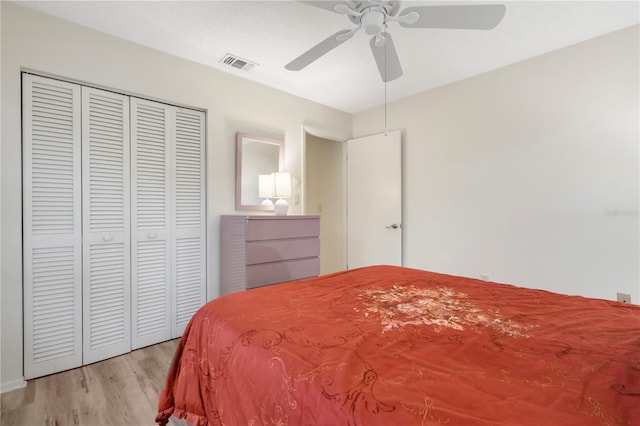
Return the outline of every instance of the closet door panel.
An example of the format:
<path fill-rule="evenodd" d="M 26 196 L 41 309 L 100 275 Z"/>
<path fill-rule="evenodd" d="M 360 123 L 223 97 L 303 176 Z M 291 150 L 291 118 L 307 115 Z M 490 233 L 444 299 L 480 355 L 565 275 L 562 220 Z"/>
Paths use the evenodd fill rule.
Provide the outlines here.
<path fill-rule="evenodd" d="M 130 268 L 130 188 L 129 97 L 92 88 L 82 87 L 82 94 L 83 224 L 83 337 L 84 365 L 131 351 Z"/>
<path fill-rule="evenodd" d="M 175 118 L 172 171 L 174 177 L 173 182 L 175 229 L 175 253 L 174 290 L 175 314 L 172 326 L 172 337 L 180 337 L 193 314 L 206 302 L 206 256 L 205 237 L 206 233 L 205 218 L 205 160 L 204 146 L 205 112 L 177 108 L 174 110 Z"/>
<path fill-rule="evenodd" d="M 80 109 L 81 95 L 80 86 L 40 77 L 23 74 L 23 202 L 24 298 L 25 378 L 29 379 L 80 366 L 82 362 L 82 242 L 81 215 L 81 190 Z"/>
<path fill-rule="evenodd" d="M 132 208 L 133 234 L 132 246 L 133 276 L 132 296 L 133 334 L 132 345 L 134 349 L 171 339 L 171 296 L 170 289 L 172 241 L 170 237 L 170 174 L 170 107 L 159 103 L 132 98 Z"/>

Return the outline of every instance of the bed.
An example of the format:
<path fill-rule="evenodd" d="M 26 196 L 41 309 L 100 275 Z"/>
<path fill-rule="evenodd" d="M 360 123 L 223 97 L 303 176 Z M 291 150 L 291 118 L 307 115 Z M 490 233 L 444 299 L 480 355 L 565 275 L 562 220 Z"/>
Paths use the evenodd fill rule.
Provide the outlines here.
<path fill-rule="evenodd" d="M 262 425 L 391 426 L 424 425 L 640 425 L 640 306 L 560 294 L 400 267 L 373 266 L 231 294 L 211 301 L 194 315 L 181 340 L 160 398 L 156 422 L 164 426 L 172 415 L 195 425 L 257 426 Z"/>

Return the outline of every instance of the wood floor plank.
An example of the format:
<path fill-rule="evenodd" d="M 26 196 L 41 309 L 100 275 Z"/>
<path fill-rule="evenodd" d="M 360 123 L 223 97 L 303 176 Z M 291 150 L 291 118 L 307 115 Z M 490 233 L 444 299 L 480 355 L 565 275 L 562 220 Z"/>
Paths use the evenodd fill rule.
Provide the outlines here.
<path fill-rule="evenodd" d="M 158 395 L 164 385 L 169 367 L 179 339 L 170 341 L 140 349 L 124 355 L 64 372 L 28 381 L 27 387 L 0 395 L 0 426 L 121 426 L 153 425 L 157 409 Z M 169 424 L 182 426 L 187 424 L 173 419 Z"/>

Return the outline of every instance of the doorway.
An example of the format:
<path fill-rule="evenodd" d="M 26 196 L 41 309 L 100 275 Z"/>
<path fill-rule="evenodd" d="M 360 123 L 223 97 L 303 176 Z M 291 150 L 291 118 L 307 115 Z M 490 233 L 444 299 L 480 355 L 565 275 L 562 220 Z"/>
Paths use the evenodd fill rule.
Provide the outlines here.
<path fill-rule="evenodd" d="M 325 274 L 345 270 L 346 266 L 346 223 L 345 152 L 345 142 L 319 137 L 305 131 L 304 138 L 305 142 L 304 213 L 311 215 L 320 215 L 320 231 L 321 251 L 320 255 L 321 269 L 321 274 Z"/>
<path fill-rule="evenodd" d="M 402 131 L 393 131 L 385 135 L 375 135 L 349 140 L 337 140 L 319 136 L 306 129 L 303 131 L 304 151 L 304 181 L 303 206 L 305 214 L 320 215 L 321 265 L 321 274 L 325 274 L 375 264 L 402 265 Z M 349 222 L 347 210 L 351 213 Z M 347 151 L 350 157 L 348 166 Z M 379 199 L 384 201 L 381 206 Z"/>

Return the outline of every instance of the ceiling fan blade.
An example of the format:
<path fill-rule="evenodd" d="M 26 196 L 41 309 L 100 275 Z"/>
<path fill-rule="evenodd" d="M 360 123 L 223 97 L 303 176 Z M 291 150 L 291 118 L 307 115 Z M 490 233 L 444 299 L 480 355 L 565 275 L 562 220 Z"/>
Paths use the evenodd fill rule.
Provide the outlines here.
<path fill-rule="evenodd" d="M 373 55 L 378 67 L 382 80 L 386 82 L 395 80 L 404 74 L 401 67 L 397 53 L 390 34 L 385 32 L 381 34 L 387 41 L 381 46 L 376 45 L 377 36 L 372 37 L 370 41 L 370 45 Z"/>
<path fill-rule="evenodd" d="M 424 6 L 408 7 L 400 12 L 401 16 L 414 12 L 419 13 L 419 17 L 416 22 L 410 23 L 400 21 L 401 27 L 414 28 L 442 28 L 465 29 L 492 29 L 501 21 L 505 14 L 507 8 L 503 5 L 440 5 L 436 6 Z"/>
<path fill-rule="evenodd" d="M 336 1 L 321 1 L 323 0 L 311 1 L 304 0 L 300 2 L 334 12 L 338 13 L 335 9 L 335 6 L 341 4 L 347 5 L 350 9 L 354 9 L 354 3 L 348 0 Z"/>
<path fill-rule="evenodd" d="M 353 35 L 352 30 L 341 30 L 316 45 L 286 65 L 285 68 L 291 71 L 298 71 L 304 68 L 322 56 L 346 41 Z M 347 36 L 350 32 L 352 35 Z M 345 37 L 340 37 L 342 35 Z"/>

